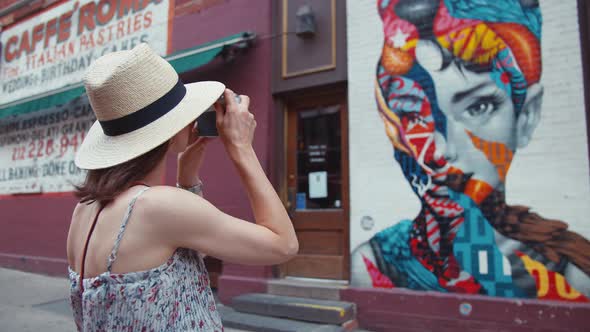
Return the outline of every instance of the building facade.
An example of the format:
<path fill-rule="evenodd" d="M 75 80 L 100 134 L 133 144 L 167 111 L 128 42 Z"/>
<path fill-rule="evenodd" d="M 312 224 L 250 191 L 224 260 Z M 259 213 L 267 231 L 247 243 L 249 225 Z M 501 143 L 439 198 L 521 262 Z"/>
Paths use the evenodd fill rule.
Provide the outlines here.
<path fill-rule="evenodd" d="M 0 125 L 2 133 L 0 196 L 1 223 L 4 230 L 0 236 L 0 265 L 32 271 L 62 275 L 66 269 L 65 243 L 72 210 L 76 203 L 72 185 L 83 178 L 84 174 L 72 165 L 76 146 L 94 119 L 80 84 L 83 73 L 89 62 L 108 50 L 127 49 L 140 42 L 147 42 L 161 55 L 171 62 L 185 83 L 201 80 L 219 80 L 236 91 L 250 95 L 260 123 L 255 145 L 259 157 L 266 170 L 269 163 L 269 145 L 272 127 L 268 125 L 272 106 L 270 75 L 270 39 L 260 38 L 250 44 L 253 34 L 271 35 L 270 2 L 262 2 L 254 8 L 246 1 L 102 1 L 2 1 L 2 12 L 2 96 L 0 100 Z M 243 218 L 252 218 L 245 193 L 240 190 L 239 180 L 220 143 L 213 142 L 208 153 L 208 164 L 203 170 L 208 198 L 225 211 Z M 175 159 L 167 162 L 167 184 L 175 184 Z M 214 282 L 221 271 L 221 262 L 210 258 L 208 262 Z M 39 30 L 43 40 L 34 45 L 26 43 Z M 60 75 L 48 75 L 57 66 Z M 36 68 L 29 64 L 34 56 L 37 60 Z M 61 28 L 64 37 L 52 32 Z M 246 32 L 248 43 L 240 42 Z M 30 76 L 38 79 L 23 80 Z"/>
<path fill-rule="evenodd" d="M 347 13 L 351 208 L 351 282 L 353 286 L 380 289 L 405 289 L 443 293 L 456 315 L 474 316 L 481 305 L 468 300 L 465 293 L 511 305 L 510 299 L 556 300 L 534 303 L 587 302 L 590 295 L 590 271 L 586 265 L 590 231 L 585 220 L 589 212 L 588 139 L 582 47 L 585 24 L 577 19 L 585 8 L 574 1 L 426 1 L 385 0 L 381 1 L 348 1 Z M 519 315 L 510 310 L 506 319 L 518 319 Z M 545 316 L 539 314 L 536 320 L 545 325 Z M 461 304 L 454 303 L 452 298 L 462 298 Z M 498 327 L 505 323 L 498 316 Z"/>
<path fill-rule="evenodd" d="M 588 223 L 590 190 L 588 133 L 589 85 L 588 47 L 590 43 L 589 6 L 585 1 L 515 0 L 316 0 L 246 0 L 109 1 L 34 1 L 1 1 L 2 91 L 0 102 L 0 228 L 0 266 L 60 275 L 66 272 L 65 245 L 70 214 L 76 202 L 70 185 L 84 174 L 68 167 L 75 151 L 75 142 L 93 119 L 72 68 L 54 75 L 35 47 L 55 48 L 72 40 L 89 55 L 132 46 L 133 40 L 148 42 L 175 66 L 184 82 L 219 80 L 237 92 L 249 95 L 258 124 L 254 145 L 262 164 L 290 214 L 300 242 L 300 252 L 293 260 L 277 266 L 253 267 L 210 259 L 207 263 L 223 303 L 243 293 L 267 293 L 349 301 L 357 304 L 357 320 L 362 327 L 377 331 L 406 330 L 583 330 L 590 310 L 590 227 Z M 247 219 L 253 218 L 237 175 L 218 141 L 209 146 L 203 172 L 206 198 L 225 212 Z M 72 26 L 81 32 L 67 39 L 60 30 L 60 17 L 72 10 Z M 175 159 L 168 160 L 166 183 L 174 184 Z M 110 25 L 115 33 L 109 42 L 89 42 L 90 35 L 106 38 Z M 68 66 L 83 71 L 84 56 Z M 24 78 L 36 73 L 45 84 Z M 32 42 L 22 42 L 27 30 Z M 117 37 L 119 23 L 124 31 Z"/>

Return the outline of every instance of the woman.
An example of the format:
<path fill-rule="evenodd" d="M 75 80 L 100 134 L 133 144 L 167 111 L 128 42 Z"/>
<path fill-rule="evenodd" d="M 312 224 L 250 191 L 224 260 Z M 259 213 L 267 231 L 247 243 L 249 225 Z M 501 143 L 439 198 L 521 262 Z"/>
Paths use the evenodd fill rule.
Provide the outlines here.
<path fill-rule="evenodd" d="M 67 244 L 67 251 L 71 284 L 71 301 L 78 329 L 84 331 L 106 330 L 111 331 L 222 331 L 222 326 L 209 285 L 209 280 L 201 256 L 207 254 L 228 262 L 257 265 L 278 264 L 291 258 L 298 250 L 296 235 L 284 207 L 265 175 L 252 147 L 256 121 L 248 109 L 249 97 L 238 98 L 220 82 L 200 82 L 184 85 L 172 67 L 144 43 L 131 50 L 108 54 L 96 60 L 88 70 L 84 82 L 90 102 L 98 120 L 89 131 L 75 158 L 78 167 L 89 170 L 84 184 L 78 188 L 79 203 L 73 213 Z M 208 138 L 198 138 L 194 129 L 195 119 L 217 101 L 223 93 L 227 104 L 226 108 L 215 103 L 218 129 L 227 153 L 237 169 L 250 200 L 256 223 L 252 223 L 227 215 L 202 198 L 199 171 Z M 170 153 L 178 154 L 177 188 L 163 185 L 166 157 Z"/>

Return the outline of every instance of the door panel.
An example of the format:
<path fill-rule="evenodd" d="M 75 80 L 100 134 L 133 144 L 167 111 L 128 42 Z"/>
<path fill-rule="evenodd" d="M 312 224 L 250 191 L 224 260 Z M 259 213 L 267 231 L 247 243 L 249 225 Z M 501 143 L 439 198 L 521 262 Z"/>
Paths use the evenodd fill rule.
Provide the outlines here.
<path fill-rule="evenodd" d="M 339 255 L 343 255 L 343 249 L 341 245 L 343 242 L 343 236 L 342 232 L 324 231 L 312 231 L 304 230 L 297 233 L 299 244 L 299 254 Z"/>
<path fill-rule="evenodd" d="M 343 211 L 331 211 L 327 210 L 309 211 L 301 211 L 295 210 L 291 215 L 296 229 L 328 229 L 339 230 L 343 228 L 342 221 L 346 216 Z"/>
<path fill-rule="evenodd" d="M 297 257 L 281 266 L 281 275 L 313 278 L 348 279 L 349 240 L 348 207 L 348 169 L 346 104 L 344 94 L 337 95 L 308 98 L 301 98 L 294 102 L 287 104 L 286 143 L 286 163 L 287 169 L 286 190 L 287 204 L 300 244 L 300 251 Z"/>
<path fill-rule="evenodd" d="M 344 279 L 345 277 L 343 271 L 344 266 L 343 261 L 343 256 L 327 255 L 304 255 L 300 254 L 287 264 L 287 275 L 298 277 L 318 278 L 337 279 Z"/>

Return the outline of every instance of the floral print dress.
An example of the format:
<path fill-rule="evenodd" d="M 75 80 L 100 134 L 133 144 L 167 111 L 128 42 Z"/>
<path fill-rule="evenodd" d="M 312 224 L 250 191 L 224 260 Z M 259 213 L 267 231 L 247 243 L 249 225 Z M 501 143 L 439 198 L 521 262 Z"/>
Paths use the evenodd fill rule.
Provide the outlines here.
<path fill-rule="evenodd" d="M 78 331 L 224 331 L 209 283 L 209 277 L 201 256 L 196 252 L 188 249 L 180 248 L 161 266 L 145 271 L 116 274 L 111 273 L 112 264 L 115 260 L 120 241 L 137 197 L 149 188 L 145 188 L 136 195 L 130 203 L 112 252 L 108 260 L 107 271 L 95 277 L 83 279 L 84 286 L 82 295 L 79 283 L 79 275 L 68 266 L 71 287 L 70 288 L 70 299 Z"/>

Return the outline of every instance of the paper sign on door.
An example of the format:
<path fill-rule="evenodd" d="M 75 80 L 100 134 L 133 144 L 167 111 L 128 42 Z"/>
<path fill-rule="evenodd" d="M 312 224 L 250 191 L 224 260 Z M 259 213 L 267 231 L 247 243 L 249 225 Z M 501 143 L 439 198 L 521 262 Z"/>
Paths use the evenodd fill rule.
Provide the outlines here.
<path fill-rule="evenodd" d="M 308 177 L 309 181 L 309 198 L 313 199 L 316 198 L 327 198 L 327 171 L 322 171 L 320 172 L 315 172 L 309 173 Z"/>

